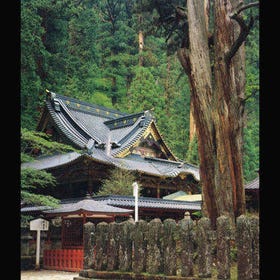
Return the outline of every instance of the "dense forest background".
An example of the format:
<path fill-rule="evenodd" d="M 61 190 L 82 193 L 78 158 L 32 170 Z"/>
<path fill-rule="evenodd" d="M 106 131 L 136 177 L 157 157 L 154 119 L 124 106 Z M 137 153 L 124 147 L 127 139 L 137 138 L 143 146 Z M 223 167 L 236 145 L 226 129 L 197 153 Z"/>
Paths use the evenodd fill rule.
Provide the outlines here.
<path fill-rule="evenodd" d="M 190 92 L 187 77 L 184 73 L 175 53 L 167 45 L 165 30 L 155 24 L 156 13 L 152 16 L 143 12 L 138 9 L 136 0 L 106 0 L 102 1 L 94 0 L 22 0 L 21 6 L 21 127 L 30 130 L 35 130 L 45 98 L 45 89 L 70 97 L 131 113 L 152 109 L 163 137 L 178 159 L 199 165 L 196 140 L 190 141 Z M 245 105 L 246 123 L 244 131 L 244 178 L 246 183 L 256 177 L 259 166 L 259 29 L 256 24 L 246 41 L 246 101 Z M 143 48 L 139 48 L 139 34 L 143 35 Z"/>

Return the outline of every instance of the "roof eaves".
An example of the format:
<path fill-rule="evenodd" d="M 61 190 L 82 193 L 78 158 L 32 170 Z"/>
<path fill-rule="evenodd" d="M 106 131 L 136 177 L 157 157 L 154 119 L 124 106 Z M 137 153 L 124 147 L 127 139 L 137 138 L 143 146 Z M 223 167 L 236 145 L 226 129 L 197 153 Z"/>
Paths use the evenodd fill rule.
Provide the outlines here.
<path fill-rule="evenodd" d="M 40 170 L 46 170 L 60 166 L 66 165 L 74 162 L 80 158 L 83 157 L 90 157 L 86 154 L 82 154 L 75 152 L 69 152 L 69 153 L 42 157 L 30 162 L 23 163 L 21 164 L 21 168 L 34 168 Z"/>
<path fill-rule="evenodd" d="M 87 139 L 80 135 L 77 135 L 75 131 L 73 134 L 73 128 L 72 130 L 71 126 L 67 125 L 67 121 L 63 120 L 63 115 L 58 115 L 54 110 L 51 104 L 49 103 L 48 102 L 47 106 L 49 110 L 51 116 L 58 130 L 63 137 L 65 137 L 72 143 L 80 148 L 84 147 L 88 141 Z"/>

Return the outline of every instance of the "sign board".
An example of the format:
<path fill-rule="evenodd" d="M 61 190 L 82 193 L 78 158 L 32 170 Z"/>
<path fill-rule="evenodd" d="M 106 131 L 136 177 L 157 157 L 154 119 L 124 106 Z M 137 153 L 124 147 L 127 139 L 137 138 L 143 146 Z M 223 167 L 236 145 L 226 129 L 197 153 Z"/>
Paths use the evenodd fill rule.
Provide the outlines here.
<path fill-rule="evenodd" d="M 49 228 L 49 221 L 45 220 L 41 218 L 40 218 L 30 221 L 30 230 L 43 230 L 47 231 Z"/>

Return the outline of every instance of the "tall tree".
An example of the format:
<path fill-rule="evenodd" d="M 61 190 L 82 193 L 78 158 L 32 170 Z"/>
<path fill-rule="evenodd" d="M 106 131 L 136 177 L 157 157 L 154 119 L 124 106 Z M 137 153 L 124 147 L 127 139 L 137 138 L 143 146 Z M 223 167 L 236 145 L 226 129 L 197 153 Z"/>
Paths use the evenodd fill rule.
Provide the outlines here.
<path fill-rule="evenodd" d="M 224 214 L 230 216 L 234 222 L 236 217 L 245 212 L 245 200 L 242 157 L 243 153 L 244 106 L 245 98 L 245 41 L 256 19 L 252 15 L 246 22 L 244 14 L 248 9 L 258 5 L 258 3 L 245 4 L 236 0 L 216 0 L 211 2 L 207 0 L 189 0 L 182 6 L 182 1 L 159 1 L 155 0 L 146 5 L 156 9 L 159 15 L 159 22 L 165 29 L 170 46 L 177 47 L 178 57 L 189 79 L 191 90 L 191 99 L 193 103 L 192 111 L 197 131 L 201 181 L 203 193 L 205 214 L 210 217 L 213 227 L 217 217 Z M 176 33 L 175 39 L 172 39 L 172 33 Z"/>
<path fill-rule="evenodd" d="M 247 24 L 242 16 L 242 11 L 251 6 L 244 6 L 238 1 L 226 1 L 216 0 L 211 7 L 208 1 L 197 1 L 189 0 L 187 4 L 187 16 L 189 24 L 189 46 L 180 50 L 182 64 L 190 79 L 194 104 L 194 115 L 198 136 L 198 145 L 200 161 L 200 172 L 202 180 L 203 194 L 206 208 L 213 225 L 215 225 L 216 219 L 219 215 L 227 214 L 233 219 L 241 214 L 245 213 L 245 198 L 243 178 L 242 157 L 244 117 L 245 77 L 245 40 L 253 24 L 253 17 Z M 212 7 L 214 26 L 211 43 L 209 41 L 208 17 L 210 13 Z"/>

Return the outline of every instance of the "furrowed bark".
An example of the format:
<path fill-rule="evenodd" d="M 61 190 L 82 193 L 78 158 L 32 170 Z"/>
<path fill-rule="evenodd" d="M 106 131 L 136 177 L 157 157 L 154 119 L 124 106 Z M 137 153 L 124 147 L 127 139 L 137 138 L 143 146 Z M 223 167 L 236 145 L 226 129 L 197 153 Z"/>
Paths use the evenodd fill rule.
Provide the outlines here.
<path fill-rule="evenodd" d="M 183 48 L 178 50 L 178 57 L 189 79 L 191 88 L 191 98 L 193 106 L 190 110 L 193 114 L 198 138 L 198 149 L 200 161 L 200 171 L 203 199 L 203 207 L 205 215 L 209 217 L 214 228 L 218 216 L 228 215 L 234 223 L 235 218 L 245 212 L 245 195 L 243 182 L 242 156 L 244 117 L 245 65 L 245 51 L 243 43 L 230 59 L 228 55 L 240 34 L 240 25 L 231 16 L 234 10 L 239 4 L 238 0 L 217 0 L 213 2 L 214 16 L 214 32 L 209 46 L 209 32 L 208 28 L 209 8 L 208 0 L 187 0 L 187 12 L 189 27 L 189 49 Z"/>
<path fill-rule="evenodd" d="M 220 194 L 217 198 L 218 211 L 220 215 L 227 214 L 233 218 L 245 212 L 245 200 L 243 187 L 242 158 L 242 146 L 243 108 L 241 107 L 240 98 L 244 93 L 244 50 L 238 50 L 238 57 L 228 62 L 226 58 L 226 54 L 231 48 L 235 40 L 236 32 L 236 26 L 229 16 L 232 11 L 231 1 L 226 1 L 218 0 L 214 2 L 215 18 L 214 49 L 214 58 L 215 56 L 214 70 L 215 88 L 213 92 L 217 103 L 217 116 L 215 125 L 217 134 L 216 136 L 217 142 L 217 155 L 219 167 L 215 173 L 215 180 L 217 191 Z"/>
<path fill-rule="evenodd" d="M 187 2 L 189 29 L 190 48 L 189 52 L 190 68 L 190 76 L 192 91 L 194 116 L 197 129 L 198 141 L 198 146 L 200 161 L 200 169 L 203 197 L 207 211 L 207 215 L 211 218 L 212 225 L 218 216 L 215 195 L 216 197 L 214 186 L 215 184 L 213 175 L 215 171 L 215 164 L 216 160 L 215 149 L 215 139 L 213 138 L 214 128 L 212 124 L 212 85 L 211 76 L 210 57 L 208 43 L 207 25 L 205 20 L 204 9 L 204 1 L 199 1 L 191 0 Z"/>

